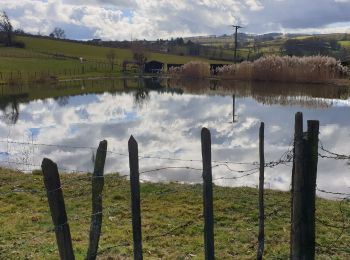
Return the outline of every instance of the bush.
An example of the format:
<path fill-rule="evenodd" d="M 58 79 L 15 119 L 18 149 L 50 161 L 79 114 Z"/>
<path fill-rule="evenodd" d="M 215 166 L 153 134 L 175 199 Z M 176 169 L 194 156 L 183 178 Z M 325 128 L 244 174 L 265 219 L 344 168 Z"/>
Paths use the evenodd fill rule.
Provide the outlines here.
<path fill-rule="evenodd" d="M 13 42 L 11 47 L 20 48 L 25 48 L 26 46 L 24 42 L 18 41 L 14 41 L 16 42 Z"/>

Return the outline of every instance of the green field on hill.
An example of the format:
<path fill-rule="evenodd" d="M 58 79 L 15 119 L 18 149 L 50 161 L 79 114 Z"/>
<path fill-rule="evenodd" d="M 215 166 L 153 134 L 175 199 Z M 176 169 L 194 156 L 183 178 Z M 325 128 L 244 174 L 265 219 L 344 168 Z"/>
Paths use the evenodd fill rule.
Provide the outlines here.
<path fill-rule="evenodd" d="M 80 43 L 58 40 L 21 36 L 16 36 L 17 40 L 25 43 L 25 49 L 18 49 L 14 48 L 0 47 L 0 71 L 9 70 L 25 70 L 34 71 L 37 67 L 39 71 L 41 68 L 52 69 L 56 69 L 60 64 L 64 67 L 74 66 L 80 64 L 79 60 L 59 58 L 59 55 L 63 55 L 67 57 L 81 57 L 86 60 L 91 61 L 99 61 L 107 63 L 106 55 L 110 50 L 111 48 L 95 46 Z M 196 57 L 175 55 L 149 52 L 145 54 L 149 60 L 157 60 L 166 63 L 182 64 L 194 60 L 199 60 L 206 61 L 210 63 L 222 63 L 222 61 L 208 60 Z M 132 60 L 132 53 L 131 49 L 113 48 L 116 55 L 116 63 L 120 63 L 124 60 Z M 58 57 L 53 57 L 54 54 L 58 54 Z"/>
<path fill-rule="evenodd" d="M 141 206 L 143 237 L 143 250 L 145 259 L 204 259 L 203 234 L 202 185 L 195 185 L 142 183 L 141 188 Z M 27 174 L 0 168 L 0 224 L 2 228 L 0 235 L 0 254 L 3 259 L 58 259 L 58 253 L 42 177 L 39 170 L 32 174 Z M 217 259 L 255 259 L 258 233 L 258 190 L 254 188 L 229 188 L 214 186 L 215 251 Z M 98 259 L 132 259 L 132 236 L 130 202 L 130 182 L 123 178 L 114 174 L 106 176 L 103 197 L 104 212 Z M 316 225 L 317 259 L 349 259 L 350 255 L 350 201 L 332 201 L 318 198 L 316 202 Z M 76 259 L 84 259 L 87 249 L 91 209 L 91 175 L 83 174 L 61 174 L 61 180 Z M 290 193 L 270 190 L 265 190 L 265 259 L 288 259 L 289 253 L 290 225 Z"/>
<path fill-rule="evenodd" d="M 29 81 L 33 78 L 44 81 L 41 75 L 51 76 L 52 75 L 57 76 L 61 79 L 76 77 L 103 76 L 117 76 L 121 74 L 121 65 L 124 60 L 133 60 L 133 54 L 131 49 L 113 48 L 116 56 L 114 71 L 112 71 L 107 59 L 106 54 L 112 49 L 107 47 L 94 46 L 81 43 L 43 38 L 24 36 L 17 36 L 16 40 L 25 43 L 26 48 L 22 49 L 5 47 L 0 47 L 0 82 L 8 82 L 10 79 L 16 83 L 22 79 Z M 162 53 L 146 52 L 147 60 L 157 60 L 167 64 L 183 64 L 193 60 L 198 60 L 210 63 L 228 63 L 217 60 L 209 60 L 197 57 L 174 55 Z M 85 60 L 82 64 L 79 60 L 80 56 Z"/>
<path fill-rule="evenodd" d="M 47 39 L 43 39 L 31 37 L 17 37 L 19 41 L 22 41 L 26 43 L 26 48 L 35 52 L 57 53 L 62 54 L 69 56 L 81 57 L 88 60 L 106 60 L 106 55 L 110 48 L 106 47 L 101 47 L 78 43 L 64 41 L 58 40 Z M 188 62 L 192 60 L 206 60 L 196 57 L 188 56 L 170 55 L 172 54 L 155 53 L 149 52 L 147 54 L 148 60 L 157 60 L 166 63 L 184 63 Z M 132 60 L 132 52 L 130 49 L 114 48 L 112 49 L 116 52 L 116 57 L 119 62 L 123 60 Z M 211 62 L 220 62 L 218 61 L 208 61 Z"/>
<path fill-rule="evenodd" d="M 350 41 L 339 41 L 339 43 L 342 47 L 350 49 Z"/>

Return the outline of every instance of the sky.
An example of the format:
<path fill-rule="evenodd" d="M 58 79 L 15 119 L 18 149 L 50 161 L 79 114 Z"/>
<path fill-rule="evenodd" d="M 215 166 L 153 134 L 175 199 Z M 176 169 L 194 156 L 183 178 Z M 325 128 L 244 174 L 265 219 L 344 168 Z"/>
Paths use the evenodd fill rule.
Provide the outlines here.
<path fill-rule="evenodd" d="M 7 12 L 15 28 L 19 28 L 31 33 L 48 35 L 56 26 L 64 29 L 68 38 L 75 39 L 84 39 L 101 38 L 105 40 L 119 40 L 142 39 L 153 40 L 161 38 L 181 37 L 205 35 L 214 35 L 231 34 L 232 30 L 229 25 L 236 24 L 244 26 L 242 32 L 259 34 L 271 32 L 294 33 L 329 33 L 333 32 L 350 33 L 350 0 L 200 0 L 196 1 L 186 0 L 178 0 L 174 1 L 162 0 L 157 1 L 151 0 L 0 0 L 0 9 Z"/>

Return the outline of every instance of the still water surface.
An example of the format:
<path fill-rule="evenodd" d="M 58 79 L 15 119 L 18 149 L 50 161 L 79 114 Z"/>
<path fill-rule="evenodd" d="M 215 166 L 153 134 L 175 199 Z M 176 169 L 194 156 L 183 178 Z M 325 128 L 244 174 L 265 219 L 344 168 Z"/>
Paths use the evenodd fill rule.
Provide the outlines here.
<path fill-rule="evenodd" d="M 236 171 L 248 171 L 258 167 L 253 163 L 258 161 L 258 130 L 261 121 L 265 122 L 265 153 L 266 161 L 276 161 L 287 151 L 291 149 L 294 124 L 294 116 L 297 111 L 303 112 L 305 121 L 311 119 L 320 120 L 320 139 L 327 149 L 343 154 L 350 154 L 350 101 L 348 88 L 316 85 L 291 85 L 254 83 L 194 81 L 186 82 L 119 80 L 103 80 L 65 83 L 59 86 L 3 89 L 0 101 L 0 155 L 1 165 L 27 171 L 39 168 L 42 158 L 47 157 L 58 163 L 59 167 L 72 171 L 92 171 L 95 149 L 69 147 L 97 147 L 100 140 L 108 139 L 108 149 L 114 153 L 107 153 L 106 172 L 118 172 L 128 175 L 127 141 L 132 134 L 139 143 L 140 163 L 140 172 L 157 168 L 172 167 L 188 167 L 201 169 L 201 155 L 200 132 L 203 126 L 208 127 L 212 134 L 212 158 L 216 161 L 229 161 L 230 163 L 213 168 L 213 176 L 217 185 L 234 186 L 256 186 L 258 182 L 258 173 L 236 179 L 225 179 L 245 175 Z M 319 188 L 333 191 L 350 193 L 350 168 L 346 160 L 319 159 L 317 184 Z M 176 181 L 194 183 L 201 181 L 201 172 L 193 169 L 171 168 L 142 174 L 141 179 L 151 181 Z M 289 190 L 292 164 L 288 163 L 266 169 L 266 188 Z M 58 144 L 62 147 L 40 145 L 38 144 Z M 17 144 L 10 141 L 18 141 L 29 144 Z M 145 158 L 151 156 L 171 159 Z"/>

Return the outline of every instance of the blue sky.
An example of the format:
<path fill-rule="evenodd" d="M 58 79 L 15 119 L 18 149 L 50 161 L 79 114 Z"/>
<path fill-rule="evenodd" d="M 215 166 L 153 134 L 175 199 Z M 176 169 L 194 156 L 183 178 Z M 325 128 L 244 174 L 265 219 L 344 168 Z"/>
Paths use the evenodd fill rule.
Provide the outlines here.
<path fill-rule="evenodd" d="M 350 0 L 215 0 L 200 0 L 196 1 L 188 0 L 167 1 L 163 0 L 156 1 L 152 0 L 1 0 L 0 7 L 8 13 L 15 27 L 33 33 L 49 34 L 56 27 L 62 27 L 66 32 L 68 38 L 81 39 L 101 38 L 108 40 L 128 40 L 132 38 L 153 40 L 151 39 L 199 35 L 218 35 L 231 33 L 229 24 L 239 24 L 245 27 L 243 31 L 250 33 L 283 32 L 314 33 L 328 33 L 333 32 L 350 33 Z"/>

